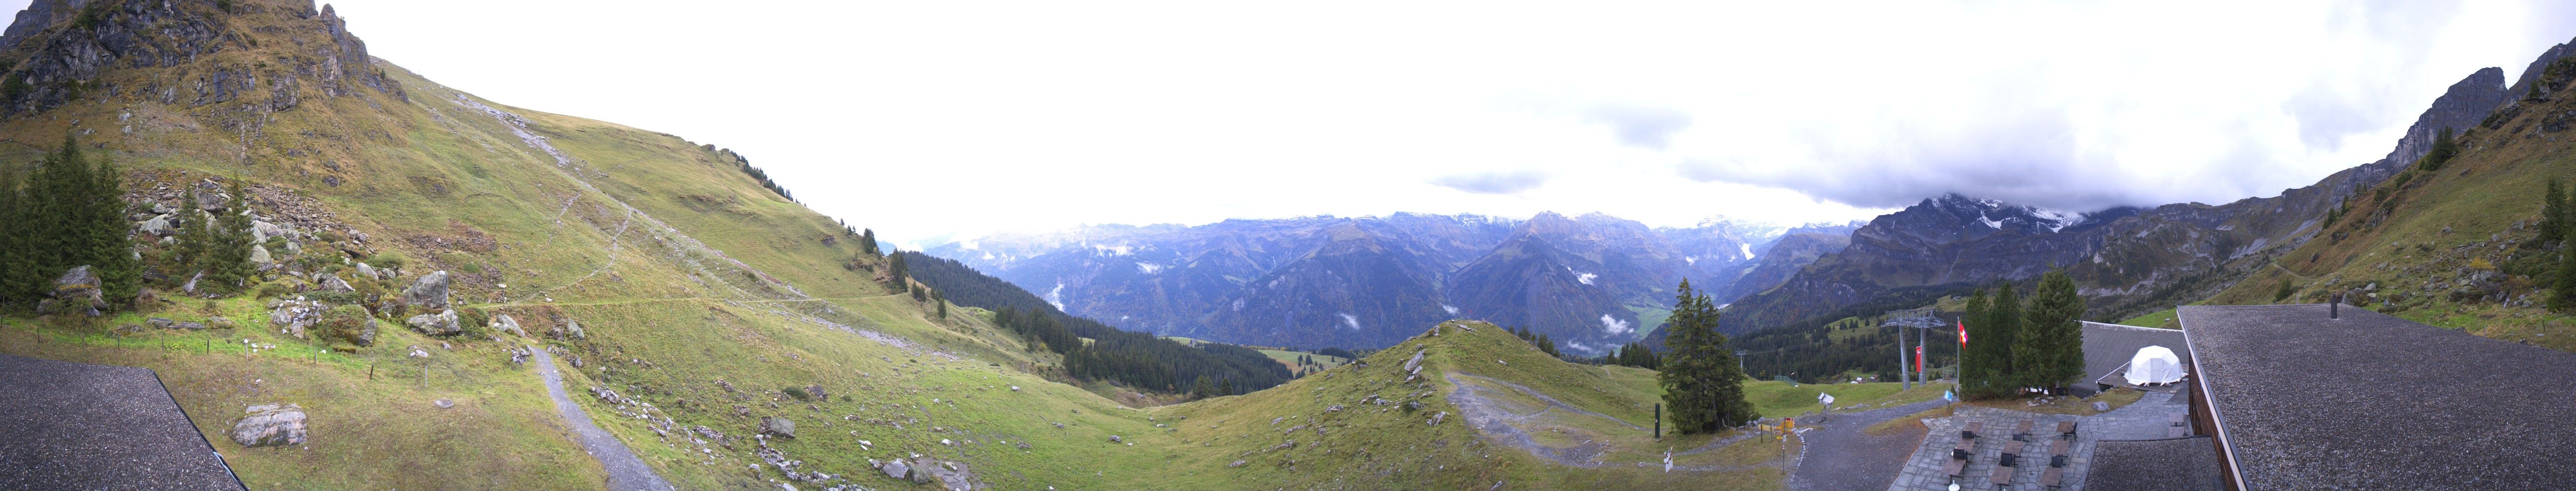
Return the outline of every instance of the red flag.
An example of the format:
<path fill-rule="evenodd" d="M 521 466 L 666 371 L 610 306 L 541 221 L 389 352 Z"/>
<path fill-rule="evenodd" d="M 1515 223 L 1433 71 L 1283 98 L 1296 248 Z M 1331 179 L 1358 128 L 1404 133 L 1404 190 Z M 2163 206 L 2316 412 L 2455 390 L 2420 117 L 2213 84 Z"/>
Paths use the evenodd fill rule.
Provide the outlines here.
<path fill-rule="evenodd" d="M 1923 364 L 1923 359 L 1925 347 L 1920 345 L 1915 347 L 1914 370 L 1918 373 L 1922 373 L 1924 369 Z"/>
<path fill-rule="evenodd" d="M 1960 344 L 1963 350 L 1968 341 L 1968 334 L 1965 329 L 1963 320 L 1957 324 L 1958 328 L 1958 336 Z"/>

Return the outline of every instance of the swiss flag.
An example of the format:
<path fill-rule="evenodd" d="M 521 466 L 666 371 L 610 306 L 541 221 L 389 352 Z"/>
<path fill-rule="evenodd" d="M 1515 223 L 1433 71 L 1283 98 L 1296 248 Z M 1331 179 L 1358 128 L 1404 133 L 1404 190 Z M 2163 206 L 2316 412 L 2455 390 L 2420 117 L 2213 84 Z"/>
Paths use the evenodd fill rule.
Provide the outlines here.
<path fill-rule="evenodd" d="M 1968 341 L 1968 335 L 1965 329 L 1963 320 L 1957 324 L 1958 328 L 1958 336 L 1961 347 L 1964 348 Z"/>

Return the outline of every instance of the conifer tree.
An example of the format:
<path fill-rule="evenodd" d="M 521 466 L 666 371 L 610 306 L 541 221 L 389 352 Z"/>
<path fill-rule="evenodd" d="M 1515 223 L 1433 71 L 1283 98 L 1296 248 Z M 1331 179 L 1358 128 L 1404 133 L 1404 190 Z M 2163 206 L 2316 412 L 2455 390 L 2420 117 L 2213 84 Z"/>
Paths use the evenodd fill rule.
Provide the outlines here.
<path fill-rule="evenodd" d="M 934 289 L 931 293 L 931 299 L 935 306 L 937 318 L 945 320 L 947 312 L 947 303 L 942 293 Z"/>
<path fill-rule="evenodd" d="M 2028 386 L 2022 376 L 2022 362 L 2014 357 L 2012 347 L 2017 345 L 2023 321 L 2022 304 L 2015 291 L 2015 287 L 2008 282 L 2000 285 L 1991 300 L 1987 315 L 1990 331 L 1973 336 L 1970 343 L 1985 354 L 1988 386 L 1997 391 L 2011 393 Z"/>
<path fill-rule="evenodd" d="M 2439 170 L 2458 153 L 2457 143 L 2453 141 L 2453 130 L 2446 127 L 2440 132 L 2425 156 L 2419 160 L 2419 166 L 2428 171 Z"/>
<path fill-rule="evenodd" d="M 873 233 L 872 229 L 863 229 L 860 239 L 859 245 L 864 252 L 871 255 L 879 255 L 879 247 Z"/>
<path fill-rule="evenodd" d="M 181 206 L 178 212 L 172 215 L 174 233 L 172 246 L 165 258 L 163 272 L 182 283 L 204 268 L 200 263 L 212 247 L 210 236 L 214 233 L 205 225 L 210 221 L 197 204 L 192 192 L 181 192 Z"/>
<path fill-rule="evenodd" d="M 2555 244 L 2565 239 L 2567 226 L 2569 222 L 2568 199 L 2565 188 L 2559 179 L 2551 177 L 2546 182 L 2542 212 L 2543 216 L 2539 224 L 2539 239 L 2545 244 Z"/>
<path fill-rule="evenodd" d="M 909 277 L 905 257 L 899 250 L 890 254 L 890 258 L 889 274 L 894 285 L 903 285 Z"/>
<path fill-rule="evenodd" d="M 1686 279 L 1680 283 L 1677 303 L 1669 320 L 1667 345 L 1670 350 L 1657 377 L 1666 392 L 1664 399 L 1677 429 L 1685 434 L 1710 433 L 1757 418 L 1742 391 L 1743 376 L 1724 335 L 1717 333 L 1718 315 L 1709 297 L 1693 290 Z"/>
<path fill-rule="evenodd" d="M 206 272 L 205 281 L 200 283 L 201 288 L 210 285 L 219 285 L 234 291 L 241 291 L 253 276 L 254 268 L 250 261 L 252 242 L 252 220 L 248 212 L 247 195 L 239 179 L 235 179 L 229 189 L 233 198 L 230 206 L 209 223 L 208 250 L 200 263 Z"/>
<path fill-rule="evenodd" d="M 20 165 L 0 163 L 0 310 L 15 310 L 32 306 L 38 297 L 42 278 L 38 270 L 38 258 L 31 235 L 35 224 L 32 213 L 22 193 Z"/>
<path fill-rule="evenodd" d="M 1959 370 L 1960 383 L 1963 393 L 1982 396 L 1990 395 L 1994 384 L 1990 377 L 1991 366 L 1996 363 L 1984 348 L 1993 338 L 1991 319 L 1992 299 L 1983 288 L 1977 290 L 1967 299 L 1961 321 L 1965 328 L 1968 341 L 1962 346 Z"/>
<path fill-rule="evenodd" d="M 111 164 L 103 161 L 94 166 L 79 149 L 76 140 L 67 134 L 60 149 L 41 158 L 37 170 L 22 183 L 18 206 L 22 217 L 20 231 L 34 267 L 25 271 L 34 271 L 39 293 L 55 277 L 74 267 L 89 265 L 100 280 L 103 296 L 113 305 L 129 304 L 138 289 L 139 263 L 134 260 L 129 225 L 125 220 L 121 173 Z"/>
<path fill-rule="evenodd" d="M 2071 277 L 2062 270 L 2054 269 L 2044 275 L 2034 292 L 2019 336 L 2013 349 L 2015 359 L 2030 386 L 2054 388 L 2063 387 L 2083 373 L 2082 333 L 2079 320 L 2085 309 L 2085 301 L 2078 293 Z"/>
<path fill-rule="evenodd" d="M 2560 251 L 2561 257 L 2549 302 L 2552 309 L 2562 312 L 2576 312 L 2576 247 L 2562 247 Z"/>

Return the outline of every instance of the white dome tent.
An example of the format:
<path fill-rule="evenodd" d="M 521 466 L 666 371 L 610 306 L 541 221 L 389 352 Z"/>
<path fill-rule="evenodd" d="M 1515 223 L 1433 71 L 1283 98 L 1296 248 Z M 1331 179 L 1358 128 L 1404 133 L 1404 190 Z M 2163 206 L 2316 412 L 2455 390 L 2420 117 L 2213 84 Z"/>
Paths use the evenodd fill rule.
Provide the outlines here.
<path fill-rule="evenodd" d="M 2129 384 L 2142 386 L 2150 384 L 2167 384 L 2179 381 L 2183 378 L 2184 374 L 2179 357 L 2171 350 L 2162 346 L 2151 345 L 2138 350 L 2128 365 L 2124 377 Z"/>

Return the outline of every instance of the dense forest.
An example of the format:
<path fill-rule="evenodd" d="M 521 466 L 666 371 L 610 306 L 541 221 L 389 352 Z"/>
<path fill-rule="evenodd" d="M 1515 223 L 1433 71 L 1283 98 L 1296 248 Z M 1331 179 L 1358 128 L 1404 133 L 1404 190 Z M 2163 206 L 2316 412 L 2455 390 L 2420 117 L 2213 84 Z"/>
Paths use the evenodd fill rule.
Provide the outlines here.
<path fill-rule="evenodd" d="M 1293 378 L 1287 367 L 1255 350 L 1232 345 L 1208 343 L 1193 347 L 1145 333 L 1121 330 L 1091 319 L 1069 315 L 1021 288 L 955 261 L 910 251 L 897 252 L 909 276 L 942 293 L 950 303 L 994 310 L 997 323 L 1039 346 L 1065 355 L 1065 368 L 1072 376 L 1090 380 L 1115 380 L 1133 387 L 1170 393 L 1191 392 L 1205 396 L 1240 394 L 1272 387 Z"/>

